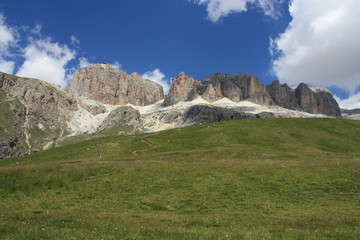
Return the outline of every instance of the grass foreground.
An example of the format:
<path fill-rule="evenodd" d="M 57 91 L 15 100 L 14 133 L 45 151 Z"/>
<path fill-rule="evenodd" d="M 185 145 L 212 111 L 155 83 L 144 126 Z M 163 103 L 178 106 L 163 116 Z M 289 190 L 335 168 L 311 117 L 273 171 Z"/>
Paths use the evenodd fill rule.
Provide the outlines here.
<path fill-rule="evenodd" d="M 197 126 L 154 133 L 94 139 L 37 153 L 24 158 L 5 159 L 0 161 L 0 239 L 360 239 L 360 121 L 353 121 L 337 119 L 252 119 Z"/>

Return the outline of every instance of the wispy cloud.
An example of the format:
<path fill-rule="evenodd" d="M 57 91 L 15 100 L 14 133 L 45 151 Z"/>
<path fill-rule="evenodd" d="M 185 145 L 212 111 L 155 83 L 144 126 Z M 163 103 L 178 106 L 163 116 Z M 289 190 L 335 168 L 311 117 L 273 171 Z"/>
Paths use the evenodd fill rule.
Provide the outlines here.
<path fill-rule="evenodd" d="M 79 47 L 80 46 L 80 42 L 78 38 L 74 35 L 71 35 L 70 38 L 70 42 L 72 46 Z"/>

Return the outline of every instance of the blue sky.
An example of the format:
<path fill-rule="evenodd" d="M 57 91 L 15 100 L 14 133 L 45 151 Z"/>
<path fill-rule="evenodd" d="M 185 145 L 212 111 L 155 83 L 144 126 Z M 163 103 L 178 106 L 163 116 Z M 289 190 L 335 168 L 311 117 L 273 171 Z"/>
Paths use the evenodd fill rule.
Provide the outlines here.
<path fill-rule="evenodd" d="M 172 77 L 183 71 L 200 80 L 216 72 L 230 73 L 243 72 L 254 74 L 260 78 L 264 84 L 270 84 L 275 78 L 294 86 L 303 81 L 314 86 L 329 87 L 337 96 L 342 107 L 353 108 L 360 107 L 360 46 L 360 34 L 355 23 L 360 21 L 360 5 L 358 0 L 212 0 L 162 0 L 80 1 L 0 0 L 0 70 L 22 76 L 39 78 L 65 87 L 74 72 L 90 63 L 109 62 L 116 67 L 129 73 L 136 72 L 162 84 L 167 88 Z"/>

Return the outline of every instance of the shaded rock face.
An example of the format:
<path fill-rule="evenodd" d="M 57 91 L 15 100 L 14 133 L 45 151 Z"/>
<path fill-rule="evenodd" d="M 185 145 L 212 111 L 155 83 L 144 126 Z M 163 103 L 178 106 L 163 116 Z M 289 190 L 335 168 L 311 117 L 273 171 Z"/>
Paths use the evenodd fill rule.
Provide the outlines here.
<path fill-rule="evenodd" d="M 186 111 L 182 117 L 182 120 L 179 125 L 184 126 L 196 125 L 217 122 L 233 120 L 245 119 L 258 118 L 270 118 L 274 115 L 271 113 L 264 112 L 257 114 L 248 113 L 241 110 L 241 108 L 224 108 L 205 105 L 196 105 L 191 107 Z"/>
<path fill-rule="evenodd" d="M 152 104 L 164 98 L 162 86 L 149 80 L 142 78 L 138 73 L 133 73 L 129 75 L 122 71 L 112 68 L 110 64 L 93 64 L 78 71 L 74 76 L 72 82 L 66 87 L 67 91 L 75 95 L 89 98 L 106 104 L 119 105 L 125 105 L 129 103 L 138 106 L 143 106 Z"/>
<path fill-rule="evenodd" d="M 333 97 L 331 93 L 324 91 L 314 91 L 309 88 L 306 84 L 302 83 L 295 89 L 295 95 L 297 99 L 299 105 L 303 111 L 315 114 L 323 114 L 328 116 L 341 117 L 341 112 L 339 107 L 336 101 Z"/>
<path fill-rule="evenodd" d="M 199 96 L 198 93 L 200 86 L 200 85 L 199 81 L 194 78 L 187 75 L 183 72 L 176 77 L 172 80 L 172 82 L 169 93 L 164 100 L 163 106 L 170 106 L 182 101 L 191 101 L 195 99 Z"/>
<path fill-rule="evenodd" d="M 238 102 L 246 100 L 263 105 L 272 105 L 273 102 L 265 86 L 261 83 L 259 79 L 252 75 L 246 74 L 227 74 L 217 73 L 204 79 L 200 82 L 194 78 L 190 77 L 184 73 L 180 73 L 172 82 L 169 94 L 164 101 L 164 106 L 169 106 L 177 103 L 181 101 L 190 101 L 200 96 L 205 100 L 212 102 L 219 100 L 225 97 L 235 102 Z"/>
<path fill-rule="evenodd" d="M 253 75 L 247 74 L 227 74 L 217 73 L 213 75 L 202 80 L 202 86 L 200 92 L 201 97 L 209 102 L 213 102 L 219 100 L 224 97 L 228 98 L 233 101 L 238 102 L 246 100 L 255 103 L 263 105 L 272 105 L 273 102 L 265 86 L 261 84 L 260 80 Z"/>
<path fill-rule="evenodd" d="M 111 111 L 111 112 L 105 119 L 102 124 L 98 129 L 98 131 L 111 131 L 113 135 L 114 134 L 118 135 L 123 134 L 133 134 L 137 132 L 141 129 L 141 119 L 140 112 L 130 106 L 121 106 Z"/>
<path fill-rule="evenodd" d="M 360 114 L 360 108 L 356 108 L 358 109 L 341 109 L 341 113 L 351 115 Z"/>
<path fill-rule="evenodd" d="M 283 84 L 281 85 L 278 80 L 276 80 L 270 85 L 266 86 L 266 88 L 270 95 L 274 103 L 279 106 L 289 109 L 296 110 L 302 110 L 295 95 L 295 93 L 287 84 Z"/>

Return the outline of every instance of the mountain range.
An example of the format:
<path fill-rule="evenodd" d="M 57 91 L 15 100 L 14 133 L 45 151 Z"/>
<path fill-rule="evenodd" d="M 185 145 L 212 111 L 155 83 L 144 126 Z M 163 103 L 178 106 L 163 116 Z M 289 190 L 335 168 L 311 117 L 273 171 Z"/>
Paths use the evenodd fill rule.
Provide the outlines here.
<path fill-rule="evenodd" d="M 323 88 L 313 87 L 302 83 L 296 87 L 291 87 L 278 81 L 266 86 L 254 75 L 242 73 L 232 74 L 216 73 L 200 81 L 182 72 L 172 80 L 169 93 L 165 96 L 162 86 L 147 79 L 136 73 L 129 74 L 105 64 L 93 64 L 78 71 L 65 90 L 41 80 L 26 78 L 0 73 L 0 159 L 12 156 L 22 156 L 45 149 L 72 143 L 95 137 L 156 131 L 193 125 L 238 119 L 261 118 L 276 118 L 343 117 L 356 120 L 360 120 L 360 110 L 341 110 L 329 90 Z"/>

